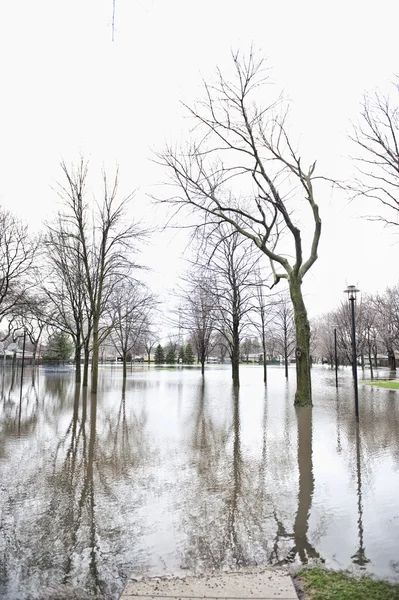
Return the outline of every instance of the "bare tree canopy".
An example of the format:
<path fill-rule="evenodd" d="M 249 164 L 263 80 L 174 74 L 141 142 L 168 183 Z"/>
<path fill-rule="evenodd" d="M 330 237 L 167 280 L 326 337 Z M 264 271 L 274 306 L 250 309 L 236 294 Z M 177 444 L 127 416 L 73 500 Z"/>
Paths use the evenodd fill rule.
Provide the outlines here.
<path fill-rule="evenodd" d="M 350 189 L 358 195 L 380 202 L 386 209 L 376 218 L 389 225 L 398 225 L 399 197 L 399 83 L 395 83 L 393 92 L 391 96 L 386 96 L 379 92 L 365 95 L 362 104 L 362 109 L 359 122 L 354 128 L 351 138 L 356 145 L 358 153 L 355 158 L 358 170 L 358 174 L 354 182 L 350 185 Z"/>
<path fill-rule="evenodd" d="M 268 81 L 264 60 L 257 60 L 252 50 L 247 60 L 238 53 L 233 55 L 235 74 L 233 81 L 228 81 L 220 71 L 215 85 L 204 84 L 206 99 L 193 108 L 187 107 L 196 125 L 194 138 L 186 149 L 176 150 L 170 147 L 158 157 L 159 163 L 167 168 L 171 177 L 173 193 L 160 201 L 170 203 L 176 212 L 188 207 L 190 214 L 200 214 L 200 219 L 196 226 L 210 225 L 215 227 L 227 222 L 240 234 L 249 240 L 269 259 L 276 284 L 281 278 L 288 281 L 295 317 L 297 345 L 296 353 L 297 373 L 296 404 L 311 404 L 311 389 L 309 343 L 309 325 L 301 288 L 304 276 L 316 260 L 321 231 L 321 222 L 313 188 L 315 163 L 305 167 L 290 140 L 287 129 L 287 113 L 280 98 L 265 107 L 258 103 L 260 89 L 264 91 Z M 302 236 L 300 222 L 306 220 L 306 237 Z"/>
<path fill-rule="evenodd" d="M 90 203 L 87 197 L 88 163 L 82 158 L 78 165 L 69 167 L 63 162 L 61 166 L 66 184 L 60 184 L 58 191 L 63 203 L 63 209 L 58 218 L 57 227 L 52 229 L 53 239 L 60 239 L 62 257 L 65 247 L 68 257 L 72 252 L 75 268 L 72 272 L 72 280 L 69 271 L 64 277 L 66 285 L 73 284 L 74 276 L 83 281 L 84 289 L 84 302 L 87 317 L 90 322 L 92 355 L 91 393 L 97 393 L 99 346 L 108 335 L 113 326 L 108 319 L 111 300 L 118 285 L 132 275 L 132 271 L 140 267 L 136 261 L 137 243 L 145 234 L 144 228 L 127 217 L 127 208 L 132 199 L 132 194 L 120 200 L 118 190 L 118 169 L 111 182 L 104 171 L 102 198 Z"/>
<path fill-rule="evenodd" d="M 27 291 L 32 285 L 34 266 L 34 260 L 37 253 L 38 245 L 38 241 L 29 235 L 27 226 L 20 221 L 10 212 L 0 206 L 0 320 L 16 311 L 18 306 L 25 301 Z"/>

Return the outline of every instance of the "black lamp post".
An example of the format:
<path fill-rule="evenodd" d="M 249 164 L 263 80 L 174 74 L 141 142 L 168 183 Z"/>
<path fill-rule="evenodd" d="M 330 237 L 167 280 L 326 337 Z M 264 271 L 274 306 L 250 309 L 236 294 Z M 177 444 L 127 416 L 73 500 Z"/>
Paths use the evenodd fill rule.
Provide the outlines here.
<path fill-rule="evenodd" d="M 360 291 L 353 285 L 349 285 L 344 292 L 348 294 L 349 301 L 351 304 L 352 326 L 352 359 L 353 375 L 354 385 L 355 405 L 355 409 L 356 421 L 359 422 L 358 390 L 357 371 L 357 361 L 356 340 L 355 317 L 355 308 L 354 308 L 356 297 L 356 293 Z"/>

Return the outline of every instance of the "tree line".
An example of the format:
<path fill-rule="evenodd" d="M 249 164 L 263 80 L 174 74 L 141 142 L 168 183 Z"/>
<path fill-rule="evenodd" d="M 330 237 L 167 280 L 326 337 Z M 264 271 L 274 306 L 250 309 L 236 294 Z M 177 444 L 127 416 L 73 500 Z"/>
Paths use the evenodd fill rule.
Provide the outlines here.
<path fill-rule="evenodd" d="M 173 213 L 185 214 L 185 227 L 191 227 L 195 252 L 181 292 L 181 328 L 191 331 L 190 343 L 203 369 L 211 344 L 217 342 L 231 360 L 233 385 L 239 385 L 240 346 L 251 326 L 266 358 L 271 337 L 270 326 L 279 318 L 285 364 L 294 353 L 297 383 L 295 404 L 311 404 L 311 357 L 314 347 L 321 356 L 323 323 L 311 330 L 302 290 L 304 278 L 317 259 L 322 227 L 318 199 L 326 183 L 337 185 L 353 196 L 367 197 L 381 203 L 381 217 L 388 225 L 397 224 L 399 177 L 398 103 L 379 93 L 364 96 L 361 114 L 351 137 L 356 149 L 357 175 L 349 182 L 339 182 L 317 172 L 315 159 L 306 164 L 289 133 L 288 104 L 280 94 L 265 102 L 271 88 L 265 61 L 252 50 L 245 56 L 239 52 L 232 54 L 234 76 L 226 77 L 219 70 L 213 83 L 204 82 L 204 98 L 186 109 L 194 123 L 191 138 L 178 148 L 170 145 L 155 158 L 169 176 L 167 194 L 154 199 L 171 207 Z M 140 342 L 149 357 L 159 339 L 153 325 L 157 301 L 143 281 L 140 248 L 150 232 L 130 215 L 134 215 L 134 196 L 120 197 L 118 171 L 111 178 L 103 172 L 101 194 L 94 195 L 90 187 L 89 164 L 82 158 L 75 166 L 61 163 L 62 180 L 57 189 L 61 207 L 40 236 L 30 237 L 26 227 L 7 210 L 0 208 L 0 316 L 4 330 L 1 338 L 14 341 L 25 330 L 35 356 L 44 330 L 64 333 L 73 341 L 76 381 L 87 387 L 90 373 L 92 393 L 97 391 L 99 356 L 106 340 L 112 342 L 122 357 L 124 366 Z M 364 325 L 360 346 L 375 356 L 376 314 L 381 321 L 385 297 L 363 300 L 359 307 Z M 391 340 L 392 314 L 378 330 L 379 345 L 385 345 L 393 367 L 395 347 Z M 342 326 L 339 332 L 341 353 L 351 344 Z M 276 297 L 283 281 L 288 297 Z M 265 360 L 263 380 L 267 381 Z"/>

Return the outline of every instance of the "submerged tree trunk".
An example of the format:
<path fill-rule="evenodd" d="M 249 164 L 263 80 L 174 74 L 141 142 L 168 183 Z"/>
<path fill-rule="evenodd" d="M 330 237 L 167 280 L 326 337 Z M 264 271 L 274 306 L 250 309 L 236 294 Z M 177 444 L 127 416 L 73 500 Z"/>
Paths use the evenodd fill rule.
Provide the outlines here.
<path fill-rule="evenodd" d="M 205 368 L 206 356 L 205 351 L 204 351 L 200 353 L 200 356 L 198 356 L 198 359 L 201 364 L 201 373 L 203 377 L 205 372 Z"/>
<path fill-rule="evenodd" d="M 396 371 L 396 359 L 394 351 L 393 351 L 392 348 L 388 349 L 388 359 L 389 369 L 393 371 Z"/>
<path fill-rule="evenodd" d="M 372 357 L 370 349 L 369 348 L 368 359 L 369 357 L 370 371 L 370 375 L 372 381 L 374 379 L 373 374 L 373 370 Z"/>
<path fill-rule="evenodd" d="M 78 333 L 75 345 L 75 360 L 74 358 L 75 366 L 75 382 L 80 384 L 81 380 L 81 345 L 80 336 Z"/>
<path fill-rule="evenodd" d="M 239 357 L 237 352 L 233 351 L 231 359 L 232 361 L 232 373 L 233 385 L 238 388 L 240 384 L 239 379 Z"/>
<path fill-rule="evenodd" d="M 233 339 L 231 356 L 232 366 L 232 374 L 233 384 L 236 388 L 240 385 L 239 378 L 239 337 L 238 322 L 233 321 Z"/>
<path fill-rule="evenodd" d="M 99 324 L 97 316 L 93 319 L 93 323 L 92 356 L 92 362 L 91 385 L 91 394 L 97 394 L 98 374 L 98 370 L 99 348 Z"/>
<path fill-rule="evenodd" d="M 301 288 L 302 281 L 296 277 L 292 275 L 289 279 L 289 284 L 290 294 L 294 310 L 294 316 L 296 332 L 296 349 L 295 353 L 296 363 L 297 388 L 295 396 L 295 405 L 301 406 L 312 405 L 311 377 L 310 360 L 310 328 Z"/>
<path fill-rule="evenodd" d="M 127 376 L 127 352 L 123 352 L 122 354 L 123 362 L 123 380 L 125 383 Z"/>
<path fill-rule="evenodd" d="M 287 345 L 285 342 L 284 353 L 285 371 L 285 376 L 287 380 L 288 378 L 288 358 Z"/>
<path fill-rule="evenodd" d="M 82 382 L 83 387 L 87 387 L 88 385 L 88 379 L 89 361 L 89 357 L 90 353 L 89 348 L 89 341 L 85 341 L 84 352 L 84 358 L 83 379 L 83 384 Z"/>
<path fill-rule="evenodd" d="M 266 387 L 267 385 L 267 364 L 266 349 L 266 345 L 265 341 L 264 336 L 262 336 L 262 340 L 263 358 L 263 380 Z"/>

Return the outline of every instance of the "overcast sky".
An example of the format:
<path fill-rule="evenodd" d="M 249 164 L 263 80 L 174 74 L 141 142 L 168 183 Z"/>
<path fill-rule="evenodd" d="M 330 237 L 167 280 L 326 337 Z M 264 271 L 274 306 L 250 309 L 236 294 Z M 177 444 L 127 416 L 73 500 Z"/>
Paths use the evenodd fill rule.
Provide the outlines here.
<path fill-rule="evenodd" d="M 0 4 L 0 72 L 2 92 L 0 98 L 0 148 L 1 170 L 0 203 L 20 214 L 35 230 L 57 208 L 57 198 L 51 187 L 61 178 L 59 159 L 77 160 L 81 152 L 91 160 L 93 170 L 120 164 L 122 191 L 136 190 L 136 214 L 145 214 L 150 222 L 163 219 L 162 214 L 156 215 L 147 198 L 161 181 L 150 160 L 152 150 L 162 150 L 166 140 L 178 138 L 186 127 L 180 100 L 191 103 L 202 94 L 201 78 L 211 79 L 217 65 L 223 69 L 228 63 L 231 49 L 248 50 L 252 42 L 261 55 L 267 56 L 276 90 L 283 89 L 292 101 L 291 123 L 300 148 L 312 159 L 317 159 L 319 172 L 330 177 L 345 177 L 350 171 L 348 132 L 359 111 L 363 92 L 377 87 L 387 91 L 398 69 L 397 27 L 399 10 L 396 2 L 321 1 L 285 2 L 218 0 L 115 0 L 115 41 L 110 38 L 113 0 L 15 0 Z M 318 262 L 307 275 L 305 289 L 310 317 L 331 309 L 344 298 L 343 289 L 353 283 L 366 292 L 381 291 L 398 280 L 397 241 L 392 231 L 360 218 L 372 210 L 360 201 L 350 203 L 341 195 L 328 192 L 319 202 L 324 227 Z M 177 258 L 185 240 L 163 233 L 145 252 L 145 259 L 154 269 L 154 288 L 173 287 L 173 281 L 182 265 Z"/>

